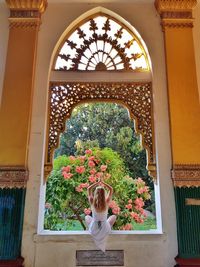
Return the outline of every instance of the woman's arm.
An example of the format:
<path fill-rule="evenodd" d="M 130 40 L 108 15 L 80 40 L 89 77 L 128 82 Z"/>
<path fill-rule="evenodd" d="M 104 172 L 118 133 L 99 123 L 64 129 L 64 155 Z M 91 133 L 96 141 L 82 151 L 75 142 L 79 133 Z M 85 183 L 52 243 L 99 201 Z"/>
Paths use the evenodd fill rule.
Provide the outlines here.
<path fill-rule="evenodd" d="M 88 198 L 91 205 L 93 201 L 93 198 L 92 189 L 98 185 L 100 183 L 98 182 L 95 183 L 91 185 L 87 188 Z"/>
<path fill-rule="evenodd" d="M 104 185 L 105 185 L 105 186 L 109 191 L 106 201 L 108 204 L 110 202 L 112 198 L 113 190 L 112 186 L 111 186 L 103 181 L 100 182 Z"/>

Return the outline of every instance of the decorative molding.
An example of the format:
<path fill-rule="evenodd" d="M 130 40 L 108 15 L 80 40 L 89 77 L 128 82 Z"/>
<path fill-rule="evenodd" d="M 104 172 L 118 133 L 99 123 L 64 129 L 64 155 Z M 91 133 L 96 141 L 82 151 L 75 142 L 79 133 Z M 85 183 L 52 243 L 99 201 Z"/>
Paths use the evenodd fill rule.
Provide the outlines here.
<path fill-rule="evenodd" d="M 193 27 L 193 22 L 192 11 L 195 6 L 196 6 L 197 2 L 197 0 L 155 0 L 155 6 L 162 20 L 161 24 L 163 28 L 164 31 L 166 27 L 167 28 L 182 28 L 189 27 L 189 28 Z"/>
<path fill-rule="evenodd" d="M 193 8 L 197 5 L 197 0 L 155 0 L 155 6 L 159 13 L 160 14 L 162 14 L 164 12 L 191 12 Z"/>
<path fill-rule="evenodd" d="M 39 28 L 39 27 L 41 24 L 41 20 L 39 19 L 26 19 L 16 18 L 18 19 L 9 18 L 10 25 L 8 26 L 11 28 Z"/>
<path fill-rule="evenodd" d="M 6 0 L 6 2 L 10 10 L 15 10 L 22 11 L 24 10 L 29 11 L 27 10 L 38 11 L 39 13 L 43 13 L 46 10 L 47 6 L 47 0 L 14 0 Z"/>
<path fill-rule="evenodd" d="M 15 18 L 40 18 L 40 12 L 37 10 L 10 10 L 10 17 Z"/>
<path fill-rule="evenodd" d="M 45 10 L 47 6 L 47 0 L 25 0 L 27 1 L 19 0 L 6 0 L 7 4 L 10 9 L 10 15 L 9 20 L 10 24 L 10 28 L 16 27 L 19 28 L 36 28 L 40 26 L 41 22 L 41 15 Z"/>
<path fill-rule="evenodd" d="M 6 167 L 8 166 L 4 167 L 0 167 L 0 188 L 25 188 L 27 183 L 28 177 L 28 170 L 25 168 L 24 167 L 12 166 Z"/>
<path fill-rule="evenodd" d="M 163 30 L 165 30 L 165 28 L 192 28 L 193 26 L 193 20 L 191 21 L 177 21 L 177 20 L 175 21 L 163 20 L 161 23 Z"/>
<path fill-rule="evenodd" d="M 162 12 L 161 14 L 161 18 L 164 19 L 168 18 L 169 19 L 190 19 L 194 18 L 192 16 L 192 12 L 188 11 L 190 12 L 179 12 L 165 11 L 167 12 Z"/>
<path fill-rule="evenodd" d="M 120 103 L 128 108 L 131 116 L 135 121 L 135 125 L 136 133 L 141 134 L 143 147 L 147 150 L 147 161 L 150 173 L 156 179 L 156 172 L 154 140 L 152 102 L 152 87 L 151 83 L 106 83 L 93 82 L 89 83 L 67 82 L 50 82 L 49 104 L 49 114 L 48 127 L 46 151 L 45 174 L 46 178 L 52 169 L 52 159 L 54 150 L 58 147 L 60 134 L 65 130 L 65 123 L 67 118 L 69 118 L 74 107 L 80 103 L 100 101 L 107 102 L 116 102 Z"/>
<path fill-rule="evenodd" d="M 199 187 L 200 185 L 200 164 L 178 164 L 179 165 L 174 165 L 174 166 L 171 172 L 171 176 L 175 187 Z"/>

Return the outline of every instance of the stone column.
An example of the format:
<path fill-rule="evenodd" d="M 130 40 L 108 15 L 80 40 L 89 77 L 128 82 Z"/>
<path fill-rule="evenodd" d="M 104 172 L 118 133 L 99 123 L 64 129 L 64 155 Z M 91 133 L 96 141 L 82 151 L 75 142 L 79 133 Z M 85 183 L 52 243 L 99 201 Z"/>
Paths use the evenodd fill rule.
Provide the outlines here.
<path fill-rule="evenodd" d="M 195 0 L 156 0 L 155 5 L 160 15 L 162 28 L 164 33 L 166 60 L 168 90 L 170 123 L 171 129 L 171 140 L 172 160 L 173 164 L 172 169 L 172 178 L 174 186 L 176 204 L 179 254 L 176 259 L 178 266 L 187 266 L 189 265 L 200 266 L 200 239 L 198 234 L 199 230 L 200 212 L 200 207 L 197 201 L 191 200 L 199 197 L 200 189 L 200 108 L 198 92 L 196 69 L 192 27 L 193 25 L 192 10 L 198 2 Z"/>
<path fill-rule="evenodd" d="M 41 22 L 41 15 L 45 10 L 47 6 L 47 0 L 5 0 L 10 10 L 10 15 L 9 19 L 10 25 L 8 45 L 1 105 L 0 110 L 0 149 L 1 153 L 0 162 L 0 238 L 1 242 L 0 251 L 0 266 L 22 266 L 23 260 L 20 256 L 24 203 L 25 199 L 26 183 L 28 176 L 27 156 L 28 154 L 29 138 L 33 91 L 35 66 L 36 60 L 37 43 L 38 33 Z"/>

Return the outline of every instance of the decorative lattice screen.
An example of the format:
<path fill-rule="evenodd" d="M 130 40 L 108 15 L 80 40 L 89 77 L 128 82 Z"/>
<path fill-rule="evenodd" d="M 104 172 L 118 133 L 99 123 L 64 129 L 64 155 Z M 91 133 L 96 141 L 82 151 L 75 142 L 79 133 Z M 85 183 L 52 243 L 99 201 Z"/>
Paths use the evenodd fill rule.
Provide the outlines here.
<path fill-rule="evenodd" d="M 78 104 L 91 101 L 97 102 L 102 101 L 117 102 L 126 106 L 129 110 L 131 117 L 135 120 L 136 132 L 141 134 L 143 147 L 146 148 L 148 157 L 148 164 L 150 171 L 155 170 L 155 158 L 153 136 L 152 100 L 152 90 L 151 83 L 82 83 L 60 82 L 51 82 L 50 86 L 49 103 L 50 103 L 49 110 L 48 135 L 47 138 L 46 163 L 46 169 L 47 175 L 51 170 L 53 153 L 59 142 L 59 134 L 65 130 L 65 125 L 66 119 L 70 117 L 73 108 Z M 154 172 L 151 176 L 155 176 Z"/>
<path fill-rule="evenodd" d="M 124 25 L 111 18 L 104 14 L 100 14 L 83 22 L 72 30 L 65 40 L 59 51 L 56 59 L 54 68 L 57 70 L 76 71 L 74 70 L 101 71 L 123 70 L 142 71 L 149 71 L 149 66 L 148 59 L 140 38 L 132 32 Z"/>

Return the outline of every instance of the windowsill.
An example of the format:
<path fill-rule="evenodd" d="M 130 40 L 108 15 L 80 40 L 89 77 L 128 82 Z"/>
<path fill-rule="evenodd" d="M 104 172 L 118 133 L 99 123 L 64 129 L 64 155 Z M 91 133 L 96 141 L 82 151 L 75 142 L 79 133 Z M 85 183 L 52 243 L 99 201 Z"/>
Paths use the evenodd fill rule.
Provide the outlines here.
<path fill-rule="evenodd" d="M 34 235 L 34 242 L 38 243 L 51 242 L 62 242 L 71 243 L 76 242 L 80 243 L 84 242 L 91 241 L 91 237 L 88 231 L 54 231 L 44 230 L 39 233 Z M 109 236 L 109 239 L 113 241 L 119 241 L 119 234 L 120 236 L 120 242 L 123 241 L 158 241 L 165 240 L 167 235 L 159 230 L 137 231 L 119 231 L 113 230 Z"/>
<path fill-rule="evenodd" d="M 112 230 L 110 235 L 136 235 L 134 234 L 141 235 L 158 234 L 162 234 L 164 233 L 160 230 L 156 229 L 151 229 L 153 230 L 147 230 L 141 231 L 143 230 L 137 231 L 125 231 L 121 230 L 121 231 L 116 230 Z M 56 231 L 46 230 L 42 230 L 42 231 L 37 234 L 40 235 L 74 235 L 89 235 L 89 232 L 87 231 Z"/>

